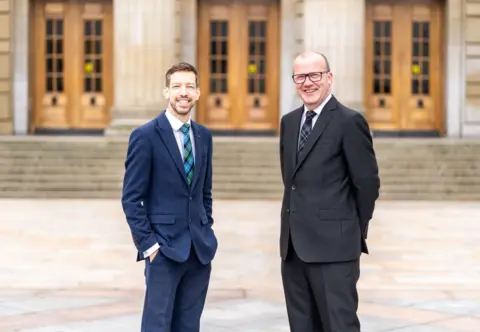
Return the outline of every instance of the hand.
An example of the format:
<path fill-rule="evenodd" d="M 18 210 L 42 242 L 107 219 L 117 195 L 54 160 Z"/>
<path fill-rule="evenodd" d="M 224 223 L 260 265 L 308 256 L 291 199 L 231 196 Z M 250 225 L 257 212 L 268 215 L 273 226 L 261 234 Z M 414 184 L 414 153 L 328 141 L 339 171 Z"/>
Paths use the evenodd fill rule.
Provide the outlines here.
<path fill-rule="evenodd" d="M 158 249 L 152 253 L 149 257 L 150 263 L 152 262 L 158 253 Z"/>

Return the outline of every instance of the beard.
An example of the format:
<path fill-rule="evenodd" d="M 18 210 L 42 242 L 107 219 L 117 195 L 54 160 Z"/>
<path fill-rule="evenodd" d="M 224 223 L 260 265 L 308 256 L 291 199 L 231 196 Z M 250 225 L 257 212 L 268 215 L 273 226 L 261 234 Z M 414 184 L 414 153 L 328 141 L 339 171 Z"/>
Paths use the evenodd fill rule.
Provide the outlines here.
<path fill-rule="evenodd" d="M 178 99 L 173 102 L 171 100 L 169 103 L 172 110 L 179 115 L 185 115 L 189 114 L 194 105 L 193 104 L 191 99 L 187 99 L 183 98 L 184 99 Z M 177 105 L 178 102 L 182 100 L 184 100 L 188 101 L 188 106 L 183 106 Z"/>

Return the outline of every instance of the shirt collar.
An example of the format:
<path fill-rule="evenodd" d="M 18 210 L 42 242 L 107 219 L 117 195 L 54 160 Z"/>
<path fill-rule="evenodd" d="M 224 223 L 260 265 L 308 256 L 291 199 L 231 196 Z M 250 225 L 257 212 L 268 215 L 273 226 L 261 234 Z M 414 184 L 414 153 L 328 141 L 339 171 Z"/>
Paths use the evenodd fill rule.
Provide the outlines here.
<path fill-rule="evenodd" d="M 331 99 L 332 95 L 331 93 L 330 93 L 323 102 L 323 103 L 313 110 L 316 114 L 316 115 L 320 114 L 320 113 L 328 101 Z M 304 107 L 304 115 L 306 115 L 306 112 L 309 111 L 305 105 Z"/>
<path fill-rule="evenodd" d="M 179 131 L 181 127 L 182 127 L 184 123 L 173 115 L 167 108 L 166 112 L 166 116 L 171 126 L 175 131 Z M 187 122 L 190 126 L 191 124 L 191 118 L 189 118 Z"/>

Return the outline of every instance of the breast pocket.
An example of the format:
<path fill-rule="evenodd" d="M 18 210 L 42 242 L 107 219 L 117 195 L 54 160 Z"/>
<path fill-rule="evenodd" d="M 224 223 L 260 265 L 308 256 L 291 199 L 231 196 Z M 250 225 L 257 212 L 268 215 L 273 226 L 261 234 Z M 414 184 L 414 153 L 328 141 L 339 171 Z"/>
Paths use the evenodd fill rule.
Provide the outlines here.
<path fill-rule="evenodd" d="M 327 156 L 339 152 L 340 150 L 339 144 L 336 142 L 331 140 L 327 140 L 323 141 L 320 140 L 315 146 L 314 149 L 316 153 L 320 155 Z"/>

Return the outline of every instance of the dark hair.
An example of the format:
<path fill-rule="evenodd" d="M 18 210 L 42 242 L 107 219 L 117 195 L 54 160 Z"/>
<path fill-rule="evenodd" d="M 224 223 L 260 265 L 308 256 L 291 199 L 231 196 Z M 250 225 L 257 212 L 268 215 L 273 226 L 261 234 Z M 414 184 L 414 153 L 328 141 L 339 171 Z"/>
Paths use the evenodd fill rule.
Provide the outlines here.
<path fill-rule="evenodd" d="M 198 73 L 196 68 L 192 65 L 188 63 L 184 62 L 181 62 L 176 64 L 169 68 L 165 75 L 165 83 L 168 88 L 169 86 L 172 73 L 173 74 L 176 72 L 193 72 L 195 75 L 195 83 L 198 88 L 199 83 L 198 80 Z"/>

